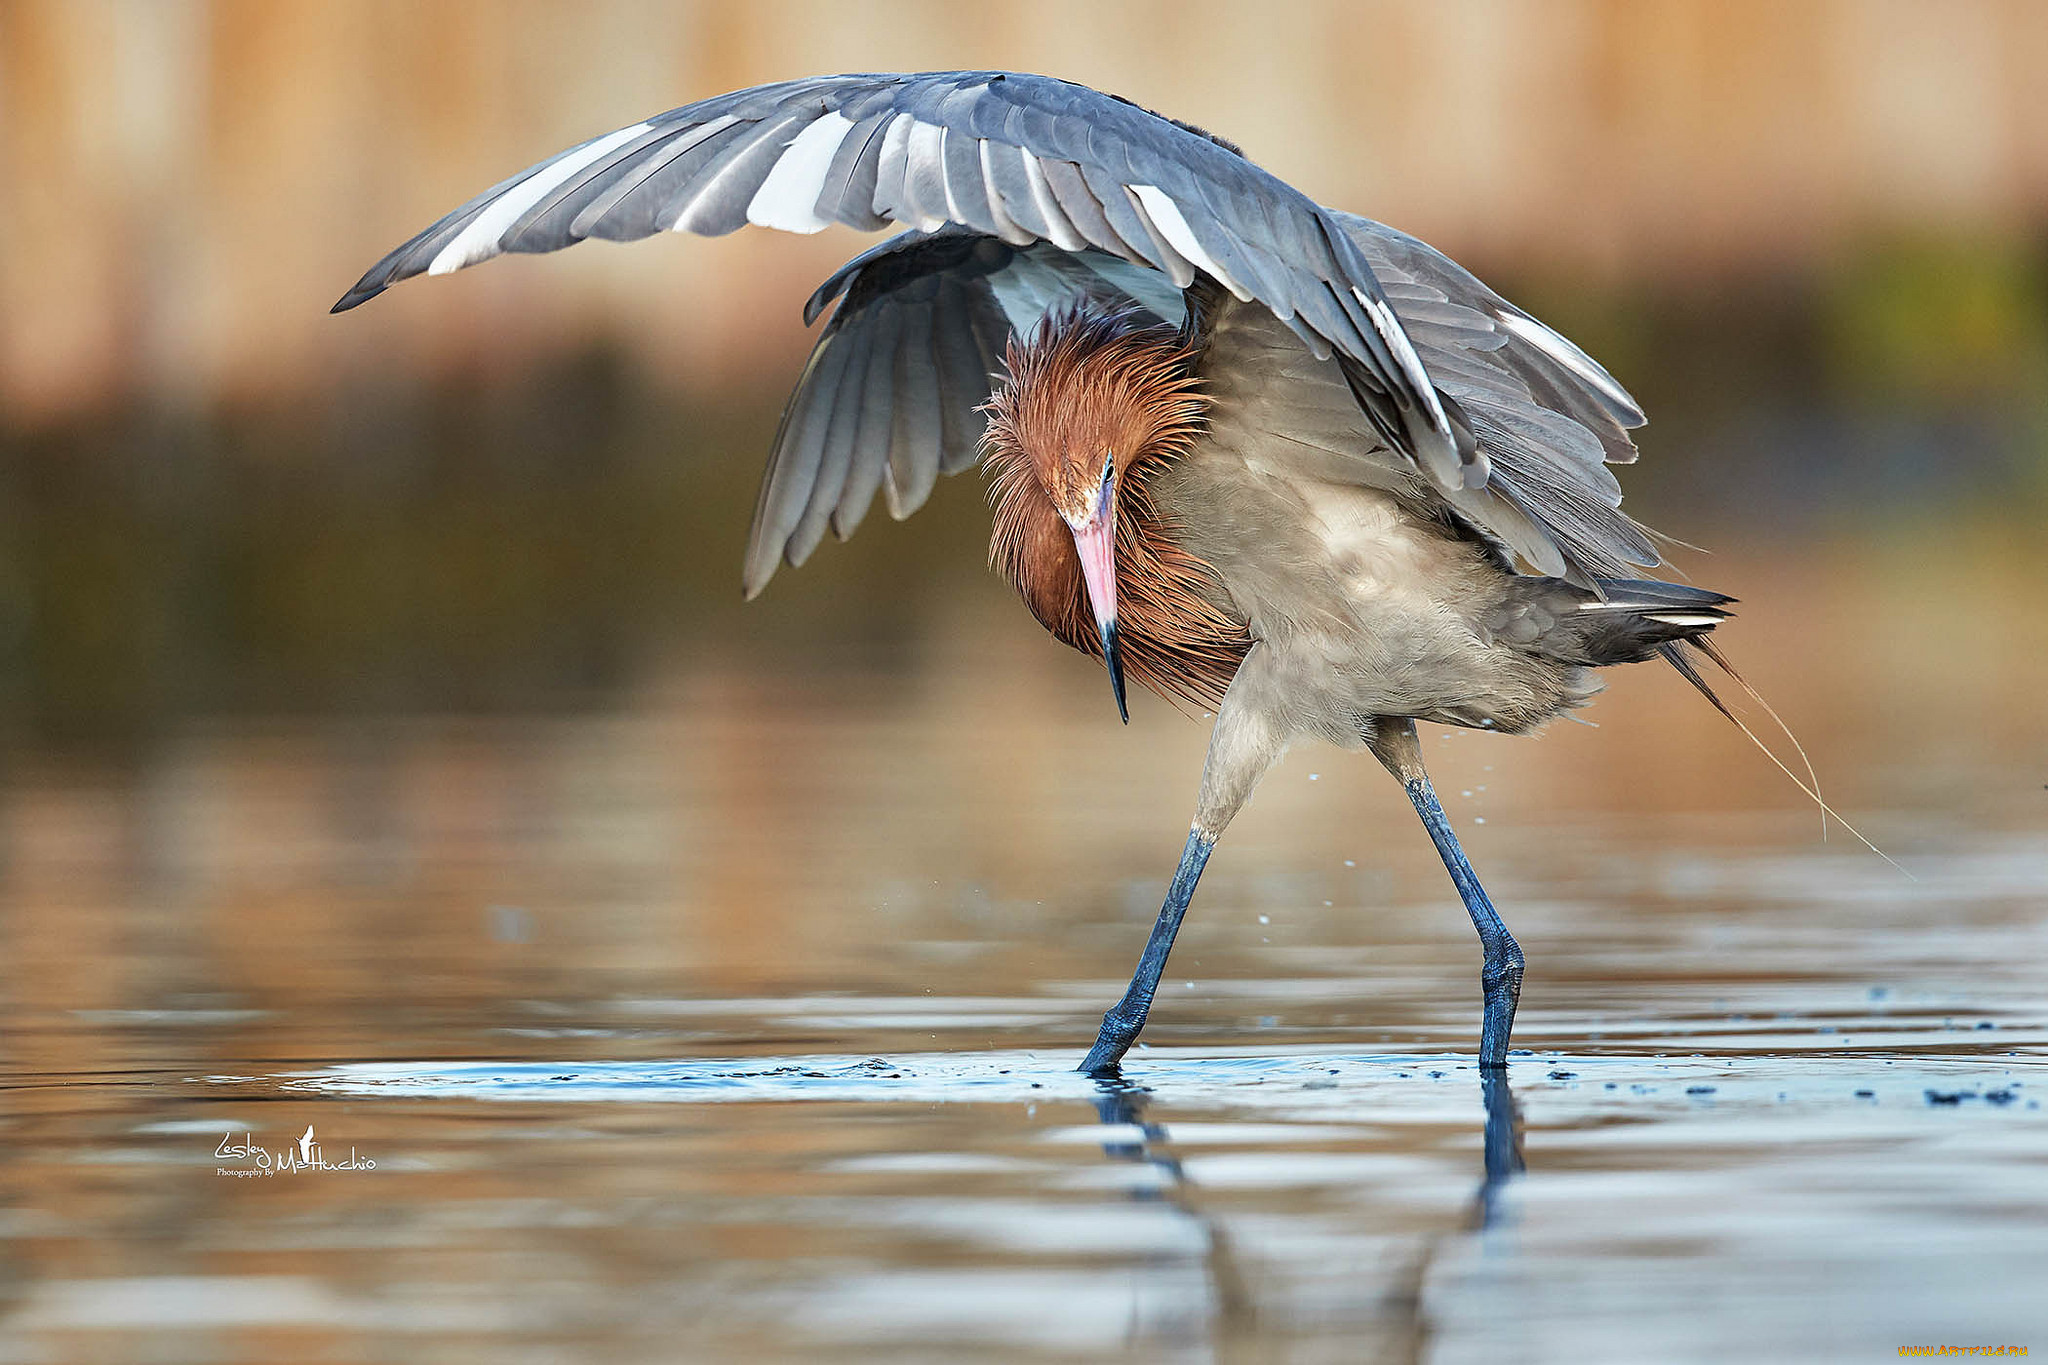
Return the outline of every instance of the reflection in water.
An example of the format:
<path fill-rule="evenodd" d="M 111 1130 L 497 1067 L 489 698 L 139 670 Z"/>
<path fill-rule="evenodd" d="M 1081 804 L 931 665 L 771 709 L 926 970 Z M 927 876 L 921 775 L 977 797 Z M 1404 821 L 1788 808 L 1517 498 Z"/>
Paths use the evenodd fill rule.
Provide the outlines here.
<path fill-rule="evenodd" d="M 1484 1175 L 1475 1202 L 1477 1226 L 1483 1229 L 1493 1226 L 1500 1216 L 1499 1198 L 1506 1183 L 1524 1170 L 1520 1113 L 1506 1075 L 1498 1071 L 1481 1071 L 1480 1080 L 1485 1113 L 1484 1134 Z"/>
<path fill-rule="evenodd" d="M 1096 1110 L 1101 1123 L 1117 1131 L 1103 1141 L 1103 1151 L 1110 1159 L 1145 1164 L 1164 1177 L 1158 1185 L 1134 1185 L 1130 1196 L 1135 1199 L 1166 1199 L 1200 1229 L 1209 1288 L 1207 1296 L 1215 1339 L 1228 1342 L 1251 1339 L 1257 1323 L 1252 1294 L 1239 1267 L 1229 1235 L 1218 1217 L 1203 1208 L 1178 1158 L 1164 1146 L 1170 1140 L 1164 1126 L 1144 1119 L 1149 1092 L 1118 1077 L 1097 1078 Z"/>
<path fill-rule="evenodd" d="M 1212 1338 L 1220 1348 L 1256 1343 L 1259 1318 L 1255 1299 L 1221 1216 L 1206 1205 L 1174 1149 L 1168 1126 L 1145 1116 L 1155 1093 L 1118 1075 L 1096 1077 L 1095 1106 L 1100 1123 L 1110 1131 L 1102 1139 L 1102 1150 L 1109 1159 L 1143 1165 L 1162 1177 L 1155 1183 L 1133 1184 L 1130 1197 L 1136 1200 L 1166 1200 L 1200 1230 L 1209 1289 Z M 1474 1231 L 1487 1232 L 1501 1217 L 1500 1198 L 1509 1179 L 1523 1172 L 1520 1114 L 1506 1075 L 1490 1070 L 1479 1072 L 1483 1109 L 1483 1174 L 1473 1201 Z M 1387 1339 L 1406 1345 L 1401 1358 L 1420 1359 L 1429 1337 L 1424 1290 L 1431 1264 L 1438 1257 L 1445 1233 L 1427 1236 L 1407 1268 L 1392 1276 L 1385 1294 Z"/>

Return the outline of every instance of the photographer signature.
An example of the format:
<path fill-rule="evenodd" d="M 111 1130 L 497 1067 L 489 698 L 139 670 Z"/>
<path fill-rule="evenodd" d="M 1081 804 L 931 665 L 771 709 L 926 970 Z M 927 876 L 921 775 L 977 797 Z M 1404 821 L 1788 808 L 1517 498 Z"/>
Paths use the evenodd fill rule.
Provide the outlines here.
<path fill-rule="evenodd" d="M 315 1139 L 311 1124 L 296 1142 L 276 1151 L 255 1144 L 247 1131 L 238 1143 L 231 1132 L 224 1135 L 214 1153 L 217 1161 L 241 1160 L 254 1164 L 240 1167 L 217 1166 L 217 1174 L 241 1177 L 266 1176 L 283 1173 L 371 1170 L 376 1168 L 375 1160 L 360 1155 L 351 1146 L 347 1160 L 330 1160 Z"/>

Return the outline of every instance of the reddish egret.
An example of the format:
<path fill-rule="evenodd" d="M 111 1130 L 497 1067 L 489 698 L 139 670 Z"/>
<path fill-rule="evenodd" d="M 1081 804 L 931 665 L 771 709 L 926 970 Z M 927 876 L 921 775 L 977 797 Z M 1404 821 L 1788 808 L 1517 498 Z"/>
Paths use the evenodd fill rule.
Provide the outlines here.
<path fill-rule="evenodd" d="M 1206 132 L 1069 82 L 1002 72 L 831 76 L 769 85 L 684 106 L 581 144 L 496 185 L 383 258 L 335 307 L 339 312 L 414 274 L 442 274 L 505 252 L 549 252 L 589 236 L 626 240 L 669 229 L 716 236 L 750 223 L 788 230 L 909 228 L 839 269 L 808 301 L 807 323 L 836 301 L 776 434 L 744 563 L 744 592 L 758 594 L 781 560 L 801 565 L 829 529 L 846 538 L 880 491 L 898 519 L 924 503 L 937 477 L 986 458 L 995 513 L 990 559 L 1055 638 L 1104 660 L 1121 714 L 1126 673 L 1159 694 L 1216 710 L 1193 826 L 1140 965 L 1082 1068 L 1110 1074 L 1141 1030 L 1175 935 L 1216 840 L 1290 742 L 1311 737 L 1370 751 L 1400 781 L 1446 866 L 1483 944 L 1481 1066 L 1504 1066 L 1524 959 L 1465 858 L 1424 772 L 1415 721 L 1524 734 L 1587 700 L 1602 686 L 1593 669 L 1662 655 L 1707 692 L 1684 647 L 1728 617 L 1726 595 L 1631 576 L 1659 558 L 1605 465 L 1633 462 L 1637 404 L 1591 357 L 1424 243 L 1374 221 L 1321 207 Z"/>

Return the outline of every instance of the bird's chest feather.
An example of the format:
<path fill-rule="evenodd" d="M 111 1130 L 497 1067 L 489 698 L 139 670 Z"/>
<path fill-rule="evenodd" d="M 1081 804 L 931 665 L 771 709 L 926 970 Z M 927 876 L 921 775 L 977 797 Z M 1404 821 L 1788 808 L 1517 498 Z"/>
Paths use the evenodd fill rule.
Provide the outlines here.
<path fill-rule="evenodd" d="M 1207 561 L 1265 657 L 1263 673 L 1286 682 L 1265 700 L 1280 728 L 1350 745 L 1362 741 L 1371 717 L 1393 715 L 1519 731 L 1585 698 L 1575 672 L 1498 645 L 1474 624 L 1511 580 L 1482 546 L 1422 517 L 1392 492 L 1274 473 L 1242 460 L 1204 460 L 1199 453 L 1182 462 L 1155 490 L 1164 516 L 1181 524 L 1184 543 Z"/>
<path fill-rule="evenodd" d="M 1182 462 L 1160 480 L 1155 493 L 1164 516 L 1179 527 L 1183 543 L 1208 564 L 1255 636 L 1277 642 L 1305 634 L 1330 635 L 1334 644 L 1364 633 L 1381 634 L 1426 621 L 1458 628 L 1457 600 L 1463 591 L 1481 589 L 1471 548 L 1444 536 L 1440 527 L 1422 523 L 1392 494 L 1376 489 L 1285 476 L 1239 460 L 1195 457 Z"/>

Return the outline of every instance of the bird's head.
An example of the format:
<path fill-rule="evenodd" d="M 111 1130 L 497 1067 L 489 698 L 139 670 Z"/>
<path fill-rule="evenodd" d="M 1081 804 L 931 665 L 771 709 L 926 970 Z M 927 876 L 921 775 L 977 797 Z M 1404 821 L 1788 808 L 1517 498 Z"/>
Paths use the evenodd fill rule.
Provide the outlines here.
<path fill-rule="evenodd" d="M 1177 331 L 1083 308 L 1049 314 L 1029 340 L 1011 339 L 1005 356 L 1009 379 L 993 395 L 984 450 L 998 512 L 992 558 L 1023 557 L 1031 513 L 1049 503 L 1071 537 L 1121 717 L 1128 720 L 1117 632 L 1119 541 L 1129 542 L 1136 529 L 1118 511 L 1131 503 L 1148 464 L 1163 463 L 1184 453 L 1200 430 L 1203 402 L 1190 371 L 1192 359 Z"/>

